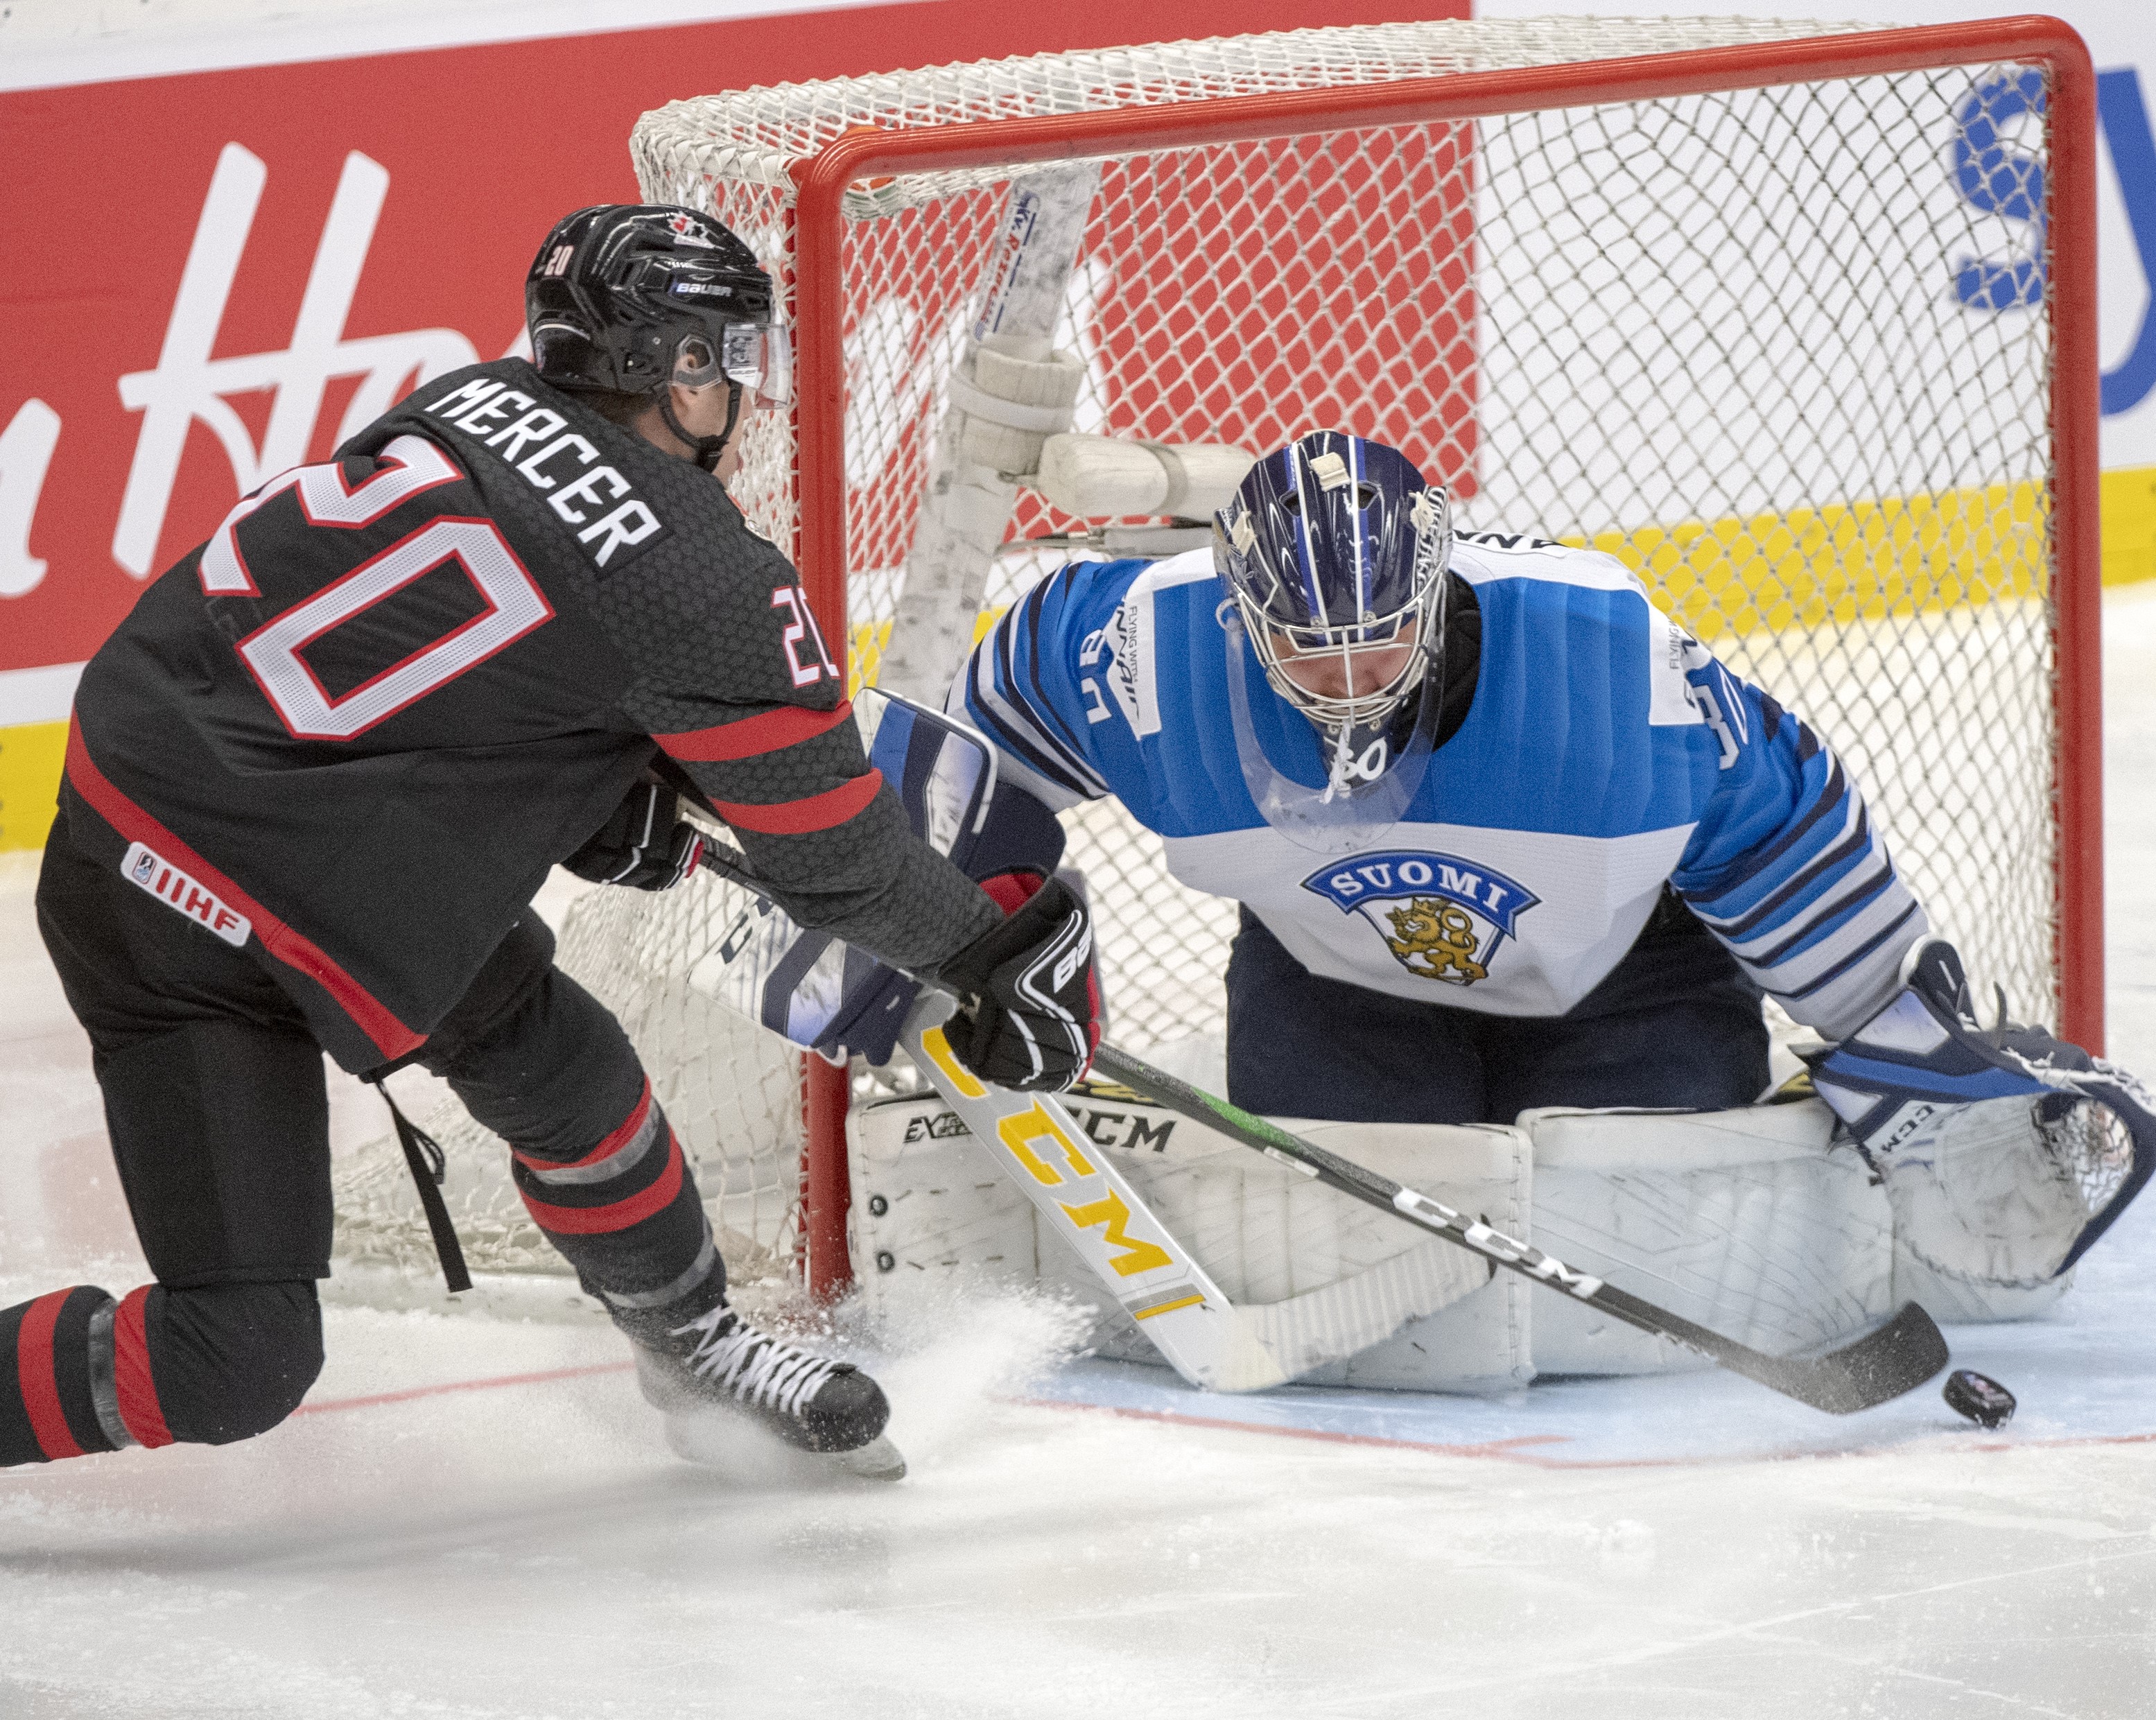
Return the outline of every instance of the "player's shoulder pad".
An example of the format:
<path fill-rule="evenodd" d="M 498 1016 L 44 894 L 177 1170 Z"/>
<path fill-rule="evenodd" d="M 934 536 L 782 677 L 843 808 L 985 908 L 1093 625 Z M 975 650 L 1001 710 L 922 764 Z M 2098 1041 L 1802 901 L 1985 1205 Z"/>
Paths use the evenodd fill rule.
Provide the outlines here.
<path fill-rule="evenodd" d="M 1189 552 L 1164 560 L 1132 558 L 1070 562 L 1050 576 L 1046 588 L 1060 588 L 1064 600 L 1081 604 L 1091 611 L 1104 604 L 1120 603 L 1142 587 L 1147 591 L 1161 589 L 1163 585 L 1183 583 L 1193 575 L 1177 570 L 1199 553 L 1205 554 L 1204 572 L 1210 574 L 1209 552 Z"/>
<path fill-rule="evenodd" d="M 1467 532 L 1456 534 L 1451 568 L 1486 599 L 1509 582 L 1530 582 L 1533 589 L 1512 588 L 1525 599 L 1524 612 L 1558 625 L 1560 616 L 1578 625 L 1581 598 L 1599 624 L 1616 629 L 1623 651 L 1640 651 L 1646 665 L 1650 727 L 1709 725 L 1725 737 L 1744 720 L 1726 673 L 1699 641 L 1651 602 L 1642 582 L 1614 555 L 1524 534 Z M 1638 599 L 1613 606 L 1596 593 Z"/>

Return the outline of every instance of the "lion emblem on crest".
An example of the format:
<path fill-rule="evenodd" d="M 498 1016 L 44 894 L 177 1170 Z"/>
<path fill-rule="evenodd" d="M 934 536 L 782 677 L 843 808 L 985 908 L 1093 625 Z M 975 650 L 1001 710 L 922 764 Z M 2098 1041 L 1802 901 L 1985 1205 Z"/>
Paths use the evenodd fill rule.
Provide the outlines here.
<path fill-rule="evenodd" d="M 1410 973 L 1430 978 L 1452 978 L 1465 985 L 1487 978 L 1487 967 L 1475 959 L 1478 941 L 1473 919 L 1460 907 L 1432 896 L 1415 896 L 1399 907 L 1387 910 L 1385 915 L 1394 931 L 1385 940 L 1392 952 Z"/>
<path fill-rule="evenodd" d="M 1537 905 L 1540 898 L 1523 884 L 1484 862 L 1434 850 L 1389 850 L 1362 853 L 1335 863 L 1301 880 L 1302 887 L 1332 901 L 1342 911 L 1368 926 L 1395 962 L 1419 979 L 1466 987 L 1487 979 L 1507 940 L 1514 937 L 1519 916 Z"/>

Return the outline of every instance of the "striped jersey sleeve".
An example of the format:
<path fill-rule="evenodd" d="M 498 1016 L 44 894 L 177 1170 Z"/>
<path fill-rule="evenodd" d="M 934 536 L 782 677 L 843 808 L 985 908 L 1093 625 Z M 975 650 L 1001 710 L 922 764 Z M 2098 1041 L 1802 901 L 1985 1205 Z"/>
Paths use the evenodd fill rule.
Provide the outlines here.
<path fill-rule="evenodd" d="M 1141 562 L 1073 564 L 1042 580 L 1009 609 L 977 646 L 951 690 L 947 708 L 981 729 L 1000 751 L 1002 773 L 1057 812 L 1111 792 L 1090 752 L 1088 740 L 1113 669 L 1101 640 L 1127 590 L 1147 564 Z"/>
<path fill-rule="evenodd" d="M 1693 700 L 1722 743 L 1721 778 L 1671 881 L 1698 917 L 1730 948 L 1747 973 L 1796 1020 L 1835 1039 L 1851 1032 L 1890 999 L 1898 987 L 1900 961 L 1912 943 L 1930 929 L 1924 911 L 1897 871 L 1883 839 L 1844 764 L 1809 727 L 1759 689 L 1728 673 L 1702 649 L 1692 644 L 1686 662 Z"/>

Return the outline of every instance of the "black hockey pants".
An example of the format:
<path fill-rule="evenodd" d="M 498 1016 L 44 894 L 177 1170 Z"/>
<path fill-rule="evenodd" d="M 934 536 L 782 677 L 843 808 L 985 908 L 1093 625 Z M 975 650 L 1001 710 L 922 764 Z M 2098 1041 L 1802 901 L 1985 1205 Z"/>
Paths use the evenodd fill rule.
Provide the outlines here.
<path fill-rule="evenodd" d="M 0 1311 L 0 1466 L 177 1440 L 221 1444 L 267 1430 L 296 1408 L 323 1363 L 315 1280 L 328 1276 L 332 1220 L 323 1058 L 298 1009 L 261 966 L 73 849 L 64 815 L 49 839 L 37 898 L 40 927 L 73 1009 L 90 1035 L 119 1176 L 155 1282 L 121 1299 L 80 1286 Z M 695 1183 L 624 1034 L 604 1008 L 552 965 L 552 936 L 527 913 L 414 1060 L 444 1076 L 478 1119 L 513 1144 L 516 1181 L 535 1219 L 624 1325 L 680 1323 L 709 1309 L 725 1286 Z"/>

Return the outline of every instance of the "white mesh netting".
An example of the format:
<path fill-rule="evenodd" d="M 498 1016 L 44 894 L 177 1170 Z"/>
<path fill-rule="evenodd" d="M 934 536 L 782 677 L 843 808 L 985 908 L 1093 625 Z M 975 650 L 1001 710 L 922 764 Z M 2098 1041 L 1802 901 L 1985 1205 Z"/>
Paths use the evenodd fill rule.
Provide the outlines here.
<path fill-rule="evenodd" d="M 2055 1018 L 2050 489 L 2047 146 L 2039 72 L 1974 65 L 1664 99 L 1577 105 L 1498 118 L 1133 153 L 1099 146 L 1102 176 L 1055 341 L 1086 365 L 1075 429 L 1124 438 L 1270 448 L 1312 428 L 1349 428 L 1391 441 L 1455 490 L 1466 526 L 1586 542 L 1620 554 L 1723 660 L 1807 716 L 1850 763 L 1906 873 L 1976 971 L 2003 981 L 2024 1018 Z M 1573 20 L 1392 24 L 1049 56 L 747 91 L 674 104 L 641 120 L 632 142 L 644 197 L 707 208 L 745 236 L 793 295 L 793 165 L 857 126 L 936 126 L 1820 35 L 1855 26 L 1727 20 Z M 845 198 L 844 473 L 797 470 L 793 422 L 770 413 L 752 421 L 737 497 L 785 545 L 802 491 L 843 480 L 847 499 L 850 626 L 856 675 L 875 678 L 945 403 L 1018 170 L 1008 165 L 906 174 L 852 187 Z M 684 975 L 731 916 L 729 892 L 702 878 L 660 898 L 606 891 L 577 904 L 562 959 L 629 1023 L 722 1224 L 767 1264 L 789 1260 L 798 1236 L 800 1106 L 792 1055 L 688 993 Z M 1074 815 L 1070 857 L 1091 885 L 1116 1037 L 1133 1051 L 1219 1030 L 1231 906 L 1190 893 L 1166 874 L 1157 843 L 1110 806 Z M 439 1117 L 476 1265 L 552 1265 L 471 1126 Z M 416 1205 L 376 1156 L 350 1167 L 339 1189 L 343 1249 L 362 1258 L 423 1258 Z M 998 556 L 988 589 L 993 612 L 1063 557 L 1022 547 Z M 1076 526 L 1028 494 L 1010 520 L 1009 543 Z"/>

